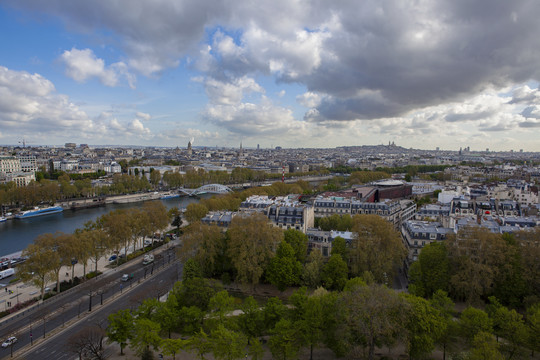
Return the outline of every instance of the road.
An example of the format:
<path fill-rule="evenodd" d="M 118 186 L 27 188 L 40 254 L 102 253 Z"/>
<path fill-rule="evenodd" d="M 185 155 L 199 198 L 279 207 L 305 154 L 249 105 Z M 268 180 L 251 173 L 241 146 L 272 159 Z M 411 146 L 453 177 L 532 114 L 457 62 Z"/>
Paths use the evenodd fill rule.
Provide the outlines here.
<path fill-rule="evenodd" d="M 150 265 L 142 266 L 139 260 L 122 269 L 123 273 L 133 274 L 132 280 L 127 282 L 120 282 L 121 272 L 115 272 L 101 276 L 92 281 L 88 281 L 74 288 L 70 291 L 60 294 L 46 301 L 38 307 L 5 322 L 0 327 L 0 333 L 3 339 L 13 335 L 20 339 L 13 347 L 15 356 L 21 356 L 20 349 L 24 352 L 24 359 L 74 359 L 74 354 L 69 351 L 66 346 L 69 336 L 89 325 L 98 323 L 106 328 L 106 320 L 109 314 L 128 307 L 135 308 L 146 298 L 164 295 L 179 278 L 182 267 L 175 259 L 175 251 L 164 251 L 162 256 Z M 10 358 L 10 348 L 0 350 L 0 358 Z"/>

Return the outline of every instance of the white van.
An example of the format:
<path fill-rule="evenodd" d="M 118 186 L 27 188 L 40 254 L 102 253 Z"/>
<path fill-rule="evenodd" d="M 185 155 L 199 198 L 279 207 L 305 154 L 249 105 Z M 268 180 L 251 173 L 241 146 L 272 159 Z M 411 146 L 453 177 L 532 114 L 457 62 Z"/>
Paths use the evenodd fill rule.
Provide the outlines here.
<path fill-rule="evenodd" d="M 5 278 L 11 276 L 15 274 L 15 272 L 13 268 L 11 268 L 4 270 L 0 271 L 0 279 L 4 279 Z"/>

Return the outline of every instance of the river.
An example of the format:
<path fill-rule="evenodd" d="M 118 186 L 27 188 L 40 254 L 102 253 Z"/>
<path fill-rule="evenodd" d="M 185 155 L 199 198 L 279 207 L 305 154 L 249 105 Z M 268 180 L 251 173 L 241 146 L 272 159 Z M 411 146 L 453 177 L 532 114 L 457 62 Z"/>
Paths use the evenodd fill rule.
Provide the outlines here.
<path fill-rule="evenodd" d="M 142 206 L 142 202 L 136 202 L 127 204 L 109 204 L 103 207 L 75 210 L 66 210 L 61 213 L 54 214 L 20 220 L 15 219 L 0 223 L 0 256 L 7 256 L 21 251 L 34 241 L 37 236 L 46 233 L 54 233 L 58 231 L 66 233 L 72 233 L 78 228 L 83 228 L 86 222 L 95 220 L 102 215 L 117 209 L 125 209 Z M 178 207 L 179 209 L 184 208 L 190 203 L 199 201 L 197 197 L 182 197 L 163 200 L 152 200 L 155 201 L 162 201 L 167 208 Z"/>

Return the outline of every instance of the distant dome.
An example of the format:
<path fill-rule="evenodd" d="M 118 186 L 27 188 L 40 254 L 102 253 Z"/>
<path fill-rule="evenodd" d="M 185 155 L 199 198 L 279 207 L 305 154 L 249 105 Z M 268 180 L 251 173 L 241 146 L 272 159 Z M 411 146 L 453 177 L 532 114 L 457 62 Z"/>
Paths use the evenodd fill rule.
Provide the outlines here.
<path fill-rule="evenodd" d="M 375 185 L 382 186 L 400 186 L 404 184 L 402 181 L 398 180 L 381 180 L 383 181 L 376 182 Z"/>

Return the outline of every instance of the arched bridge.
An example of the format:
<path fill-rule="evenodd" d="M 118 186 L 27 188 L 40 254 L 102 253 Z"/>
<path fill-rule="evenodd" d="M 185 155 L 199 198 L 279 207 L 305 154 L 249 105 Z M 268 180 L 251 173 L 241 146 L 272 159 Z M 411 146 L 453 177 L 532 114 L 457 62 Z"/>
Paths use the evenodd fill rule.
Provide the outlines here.
<path fill-rule="evenodd" d="M 189 196 L 195 196 L 207 193 L 220 194 L 228 193 L 233 191 L 228 187 L 220 184 L 208 184 L 200 187 L 196 189 L 192 189 L 180 188 L 179 191 Z"/>

